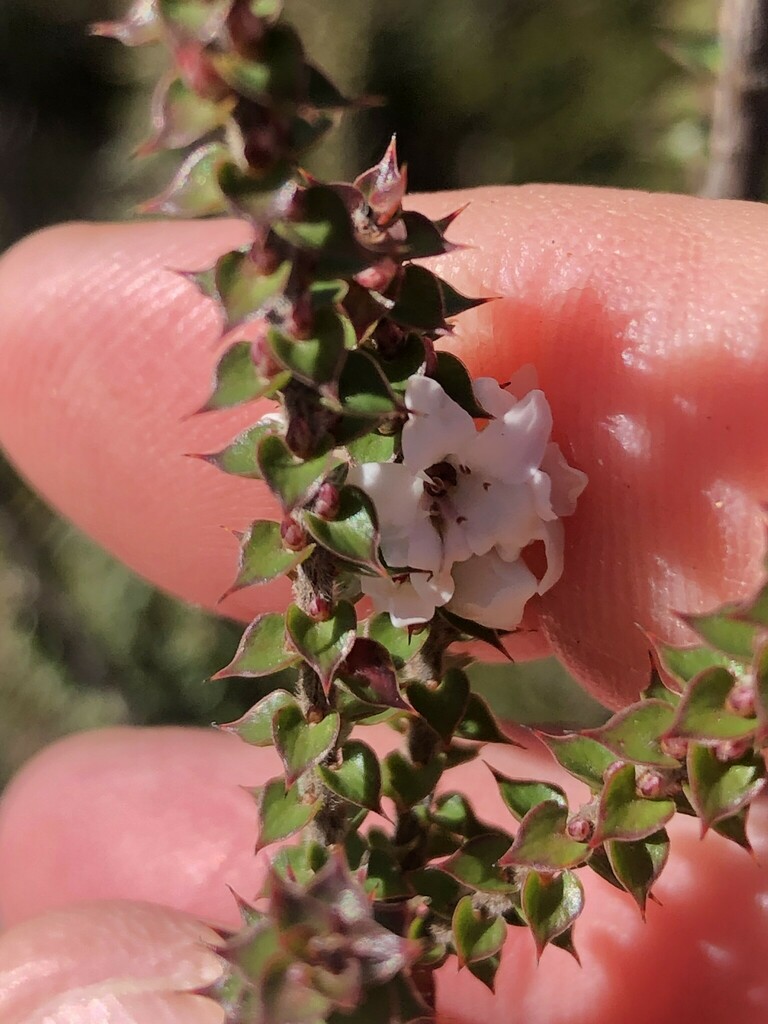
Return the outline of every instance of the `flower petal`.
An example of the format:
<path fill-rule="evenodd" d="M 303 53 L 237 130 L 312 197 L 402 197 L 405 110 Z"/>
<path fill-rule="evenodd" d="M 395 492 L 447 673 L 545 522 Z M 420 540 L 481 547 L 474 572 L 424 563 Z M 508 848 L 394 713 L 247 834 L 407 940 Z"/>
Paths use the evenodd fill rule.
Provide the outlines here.
<path fill-rule="evenodd" d="M 513 562 L 505 562 L 494 550 L 483 556 L 473 558 L 452 567 L 456 591 L 447 608 L 463 617 L 492 628 L 508 630 L 514 629 L 521 622 L 526 602 L 538 592 L 538 580 L 520 559 Z"/>
<path fill-rule="evenodd" d="M 572 514 L 575 510 L 578 498 L 588 483 L 588 478 L 586 474 L 568 464 L 558 444 L 554 443 L 548 443 L 541 464 L 541 470 L 551 478 L 551 507 L 556 516 L 567 516 Z"/>
<path fill-rule="evenodd" d="M 452 454 L 461 456 L 465 449 L 474 442 L 477 433 L 474 422 L 468 413 L 452 400 L 435 380 L 422 376 L 416 376 L 411 379 L 406 390 L 405 405 L 414 415 L 410 416 L 404 427 L 402 436 L 403 463 L 414 471 L 424 470 Z"/>
<path fill-rule="evenodd" d="M 430 592 L 420 593 L 413 585 L 410 580 L 396 581 L 390 578 L 380 578 L 362 577 L 360 582 L 363 593 L 371 599 L 375 613 L 388 612 L 394 626 L 400 628 L 429 621 L 433 616 L 436 605 Z"/>
<path fill-rule="evenodd" d="M 539 537 L 544 542 L 547 564 L 546 572 L 538 584 L 538 593 L 543 594 L 551 588 L 561 577 L 564 565 L 564 528 L 560 519 L 549 522 L 542 522 L 540 526 Z"/>
<path fill-rule="evenodd" d="M 474 469 L 484 472 L 508 483 L 518 483 L 527 478 L 532 470 L 540 466 L 552 428 L 552 413 L 543 392 L 534 390 L 512 406 L 501 418 L 491 421 L 485 429 L 477 434 L 468 463 Z"/>

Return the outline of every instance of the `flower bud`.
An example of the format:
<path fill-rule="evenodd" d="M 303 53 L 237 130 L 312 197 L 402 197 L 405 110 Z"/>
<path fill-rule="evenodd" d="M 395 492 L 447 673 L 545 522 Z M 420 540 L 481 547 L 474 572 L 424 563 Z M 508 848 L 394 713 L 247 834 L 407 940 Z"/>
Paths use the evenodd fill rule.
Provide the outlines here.
<path fill-rule="evenodd" d="M 661 739 L 660 744 L 661 750 L 670 757 L 682 762 L 686 760 L 688 748 L 688 740 L 681 737 L 669 736 Z"/>
<path fill-rule="evenodd" d="M 725 763 L 739 759 L 749 750 L 752 745 L 752 739 L 748 738 L 721 741 L 714 746 L 715 755 L 718 761 Z"/>
<path fill-rule="evenodd" d="M 566 828 L 566 832 L 569 837 L 575 841 L 580 842 L 588 842 L 591 838 L 594 832 L 594 825 L 592 821 L 581 813 L 576 813 L 567 823 Z"/>
<path fill-rule="evenodd" d="M 648 799 L 658 799 L 663 795 L 667 787 L 667 783 L 664 777 L 658 772 L 650 768 L 643 768 L 638 770 L 636 777 L 636 790 L 639 796 Z"/>
<path fill-rule="evenodd" d="M 340 501 L 340 491 L 333 483 L 325 482 L 320 486 L 315 499 L 313 510 L 318 516 L 326 520 L 333 520 L 338 513 Z"/>
<path fill-rule="evenodd" d="M 750 718 L 754 717 L 756 713 L 755 702 L 755 692 L 754 687 L 751 681 L 740 681 L 735 684 L 728 695 L 726 703 L 729 710 L 734 713 L 746 718 Z"/>
<path fill-rule="evenodd" d="M 331 617 L 333 610 L 331 601 L 326 597 L 319 595 L 314 595 L 310 600 L 307 609 L 307 614 L 311 617 L 319 621 L 326 621 Z"/>
<path fill-rule="evenodd" d="M 259 326 L 258 332 L 252 341 L 252 358 L 257 371 L 261 377 L 269 379 L 275 376 L 282 368 L 277 362 L 273 355 L 267 339 L 267 326 L 263 324 Z"/>
<path fill-rule="evenodd" d="M 289 514 L 282 521 L 280 527 L 280 532 L 282 541 L 285 547 L 293 551 L 301 551 L 308 545 L 308 537 L 303 527 L 295 517 Z"/>

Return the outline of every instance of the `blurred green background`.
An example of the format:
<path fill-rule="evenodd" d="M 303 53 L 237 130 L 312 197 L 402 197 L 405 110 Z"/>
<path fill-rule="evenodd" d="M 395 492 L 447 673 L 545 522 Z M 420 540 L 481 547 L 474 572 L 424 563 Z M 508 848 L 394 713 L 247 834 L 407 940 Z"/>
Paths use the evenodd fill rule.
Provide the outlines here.
<path fill-rule="evenodd" d="M 717 0 L 358 0 L 287 0 L 286 13 L 299 24 L 310 52 L 348 93 L 386 96 L 389 105 L 351 116 L 315 156 L 311 168 L 324 176 L 349 177 L 375 161 L 395 128 L 414 191 L 532 181 L 585 183 L 657 190 L 696 191 L 703 176 L 714 67 Z M 160 594 L 122 568 L 44 506 L 0 460 L 0 784 L 39 747 L 72 730 L 114 723 L 209 722 L 231 718 L 253 702 L 253 688 L 242 683 L 205 685 L 203 680 L 232 656 L 239 629 Z M 137 165 L 129 156 L 145 130 L 147 102 L 162 56 L 154 50 L 128 51 L 109 41 L 87 38 L 86 24 L 118 15 L 127 5 L 103 0 L 0 0 L 0 251 L 30 231 L 61 220 L 129 217 L 132 203 L 150 194 L 170 175 L 172 159 Z M 567 685 L 553 663 L 543 663 L 510 686 L 510 680 L 489 675 L 484 683 L 489 696 L 513 701 L 519 718 L 541 721 Z M 570 696 L 559 703 L 562 720 L 588 722 L 600 709 Z"/>

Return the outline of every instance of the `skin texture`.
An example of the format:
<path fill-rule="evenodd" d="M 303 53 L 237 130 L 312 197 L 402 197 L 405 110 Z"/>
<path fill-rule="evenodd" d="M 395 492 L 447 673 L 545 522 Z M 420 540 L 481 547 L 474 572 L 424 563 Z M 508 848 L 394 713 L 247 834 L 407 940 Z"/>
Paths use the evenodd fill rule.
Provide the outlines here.
<path fill-rule="evenodd" d="M 462 291 L 502 297 L 462 320 L 453 344 L 475 373 L 506 379 L 523 363 L 534 362 L 555 414 L 556 433 L 570 462 L 589 473 L 590 485 L 567 529 L 566 573 L 556 588 L 542 600 L 524 644 L 526 654 L 549 643 L 595 694 L 616 707 L 633 697 L 647 677 L 646 645 L 636 623 L 672 639 L 684 635 L 671 610 L 695 611 L 746 593 L 761 577 L 768 455 L 763 438 L 768 349 L 766 345 L 768 210 L 757 206 L 594 190 L 530 187 L 418 198 L 418 207 L 437 216 L 471 199 L 451 236 L 474 247 L 435 263 Z M 139 572 L 179 596 L 212 607 L 231 581 L 237 543 L 229 532 L 275 509 L 258 485 L 227 478 L 183 453 L 217 450 L 260 411 L 253 409 L 184 419 L 205 400 L 218 336 L 216 313 L 166 267 L 200 268 L 244 237 L 238 225 L 212 224 L 61 228 L 27 240 L 0 264 L 2 372 L 0 376 L 0 439 L 23 473 L 60 510 Z M 261 867 L 252 860 L 252 810 L 242 790 L 274 772 L 266 756 L 222 736 L 187 731 L 123 731 L 66 740 L 31 763 L 12 787 L 0 812 L 0 916 L 11 929 L 0 940 L 0 972 L 8 972 L 0 1020 L 76 1024 L 162 1024 L 217 1021 L 216 1008 L 195 996 L 167 996 L 168 987 L 192 989 L 192 966 L 179 982 L 173 963 L 195 963 L 202 984 L 211 960 L 196 961 L 193 917 L 227 919 L 223 882 L 251 895 Z M 577 929 L 583 969 L 552 949 L 536 971 L 530 937 L 517 930 L 509 938 L 495 998 L 466 976 L 444 972 L 439 1001 L 445 1021 L 573 1024 L 688 1020 L 758 1024 L 768 1017 L 763 965 L 768 948 L 768 874 L 715 836 L 699 845 L 693 822 L 676 824 L 673 856 L 644 927 L 635 909 L 598 879 L 588 880 L 588 908 Z M 488 760 L 519 777 L 554 771 L 540 754 L 492 750 Z M 242 617 L 284 602 L 286 591 L 271 587 L 230 597 L 223 610 Z M 487 775 L 477 764 L 463 778 L 486 818 L 498 813 Z M 175 908 L 93 905 L 66 911 L 73 900 L 145 900 Z M 758 808 L 751 831 L 758 857 L 768 845 L 765 810 Z M 92 967 L 93 936 L 106 926 L 118 937 Z"/>

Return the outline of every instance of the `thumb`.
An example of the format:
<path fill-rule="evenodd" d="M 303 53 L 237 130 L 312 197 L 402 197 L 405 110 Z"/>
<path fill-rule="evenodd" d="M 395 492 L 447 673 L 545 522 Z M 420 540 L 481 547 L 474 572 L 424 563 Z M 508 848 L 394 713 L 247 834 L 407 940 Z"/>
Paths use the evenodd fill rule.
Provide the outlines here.
<path fill-rule="evenodd" d="M 474 247 L 437 262 L 437 269 L 462 291 L 501 298 L 461 318 L 453 344 L 475 373 L 506 379 L 522 364 L 534 363 L 554 411 L 556 434 L 570 462 L 588 473 L 591 482 L 566 530 L 566 572 L 540 606 L 540 624 L 561 657 L 603 701 L 616 705 L 631 699 L 647 679 L 646 644 L 636 624 L 679 639 L 680 629 L 670 610 L 701 610 L 754 584 L 760 570 L 768 447 L 763 439 L 764 398 L 768 375 L 766 277 L 768 211 L 761 206 L 589 189 L 530 187 L 480 190 L 413 199 L 420 209 L 436 215 L 471 202 L 452 230 L 454 239 Z M 258 407 L 184 420 L 206 397 L 218 331 L 216 312 L 166 267 L 199 268 L 245 238 L 241 224 L 148 224 L 117 227 L 66 227 L 33 237 L 10 253 L 0 269 L 4 374 L 0 380 L 0 437 L 18 466 L 51 502 L 139 573 L 188 600 L 211 606 L 232 580 L 237 542 L 220 527 L 241 528 L 257 517 L 276 513 L 261 485 L 225 477 L 182 454 L 217 449 L 261 413 Z M 278 584 L 228 598 L 223 610 L 243 617 L 286 601 L 286 588 Z"/>

